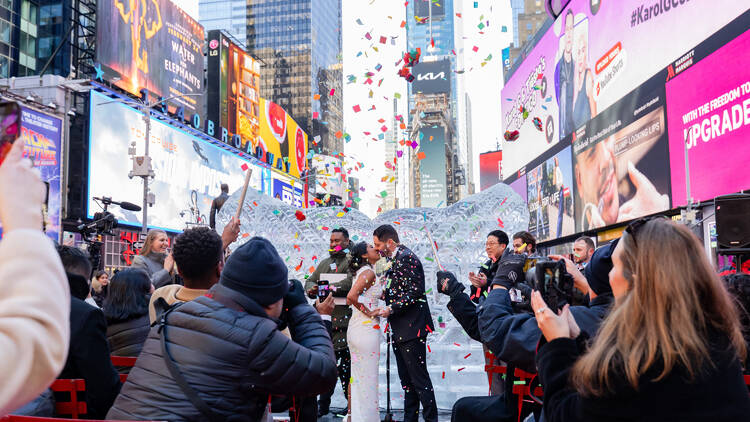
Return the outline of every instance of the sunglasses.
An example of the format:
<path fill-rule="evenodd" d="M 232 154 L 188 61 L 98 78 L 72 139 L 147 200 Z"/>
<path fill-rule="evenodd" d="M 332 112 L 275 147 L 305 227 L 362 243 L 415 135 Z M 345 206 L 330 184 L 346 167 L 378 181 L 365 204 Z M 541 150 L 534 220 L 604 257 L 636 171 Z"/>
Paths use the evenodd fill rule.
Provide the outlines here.
<path fill-rule="evenodd" d="M 634 245 L 637 247 L 637 243 L 636 234 L 645 224 L 651 221 L 659 219 L 668 220 L 670 218 L 663 215 L 658 215 L 642 218 L 637 219 L 632 222 L 626 227 L 625 232 L 629 234 L 632 237 Z"/>

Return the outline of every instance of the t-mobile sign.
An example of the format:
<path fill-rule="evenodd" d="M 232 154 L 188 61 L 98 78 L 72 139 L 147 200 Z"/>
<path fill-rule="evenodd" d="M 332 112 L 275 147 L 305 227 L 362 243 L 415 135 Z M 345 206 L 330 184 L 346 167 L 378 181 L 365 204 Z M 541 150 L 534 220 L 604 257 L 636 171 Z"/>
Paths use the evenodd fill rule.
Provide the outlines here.
<path fill-rule="evenodd" d="M 750 155 L 750 77 L 747 67 L 750 62 L 750 31 L 747 31 L 666 83 L 669 141 L 673 206 L 686 205 L 685 160 L 685 145 L 688 151 L 690 174 L 691 197 L 698 201 L 708 200 L 720 195 L 732 193 L 750 188 L 750 174 L 747 170 L 747 159 Z"/>

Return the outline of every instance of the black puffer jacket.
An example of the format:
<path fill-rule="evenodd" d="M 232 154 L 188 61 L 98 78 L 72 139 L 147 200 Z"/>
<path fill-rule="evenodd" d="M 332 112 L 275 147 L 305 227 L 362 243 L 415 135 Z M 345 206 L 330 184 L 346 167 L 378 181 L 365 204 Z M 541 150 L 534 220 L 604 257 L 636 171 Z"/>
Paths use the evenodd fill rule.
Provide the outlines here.
<path fill-rule="evenodd" d="M 110 349 L 112 355 L 119 356 L 138 357 L 150 330 L 149 319 L 148 313 L 141 316 L 125 320 L 108 320 L 107 331 L 107 338 Z M 120 373 L 127 373 L 121 370 Z"/>
<path fill-rule="evenodd" d="M 336 382 L 337 370 L 331 340 L 321 318 L 313 308 L 306 304 L 296 306 L 289 310 L 288 318 L 292 340 L 279 331 L 277 322 L 268 317 L 262 307 L 249 298 L 222 285 L 215 285 L 207 295 L 181 305 L 167 315 L 166 335 L 168 351 L 183 377 L 221 421 L 256 421 L 262 416 L 270 394 L 299 395 L 317 395 L 330 390 Z M 106 419 L 189 421 L 207 420 L 187 398 L 170 374 L 162 354 L 161 335 L 158 324 L 151 330 L 138 360 Z"/>

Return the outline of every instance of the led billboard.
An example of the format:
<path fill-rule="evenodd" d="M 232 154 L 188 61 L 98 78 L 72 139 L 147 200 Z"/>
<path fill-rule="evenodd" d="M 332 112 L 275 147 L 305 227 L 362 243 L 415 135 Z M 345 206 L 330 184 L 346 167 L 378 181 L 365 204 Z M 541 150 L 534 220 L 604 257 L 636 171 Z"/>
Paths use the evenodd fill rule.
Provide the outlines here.
<path fill-rule="evenodd" d="M 421 62 L 414 66 L 412 72 L 415 78 L 412 84 L 412 92 L 417 93 L 431 94 L 440 93 L 449 93 L 451 90 L 451 62 L 447 59 L 430 62 Z"/>
<path fill-rule="evenodd" d="M 440 20 L 445 18 L 445 8 L 443 2 L 445 0 L 414 0 L 414 12 L 416 17 L 423 18 L 432 16 L 432 20 Z M 428 23 L 425 21 L 417 21 L 418 25 L 421 22 Z"/>
<path fill-rule="evenodd" d="M 208 32 L 207 87 L 207 119 L 216 122 L 220 127 L 215 136 L 220 139 L 231 139 L 234 134 L 240 135 L 241 143 L 238 149 L 246 150 L 248 145 L 257 146 L 260 133 L 260 63 L 218 30 L 213 30 Z M 224 135 L 223 130 L 229 132 Z"/>
<path fill-rule="evenodd" d="M 96 26 L 97 30 L 96 46 L 97 56 L 97 76 L 110 81 L 133 95 L 140 95 L 141 89 L 146 89 L 155 97 L 169 98 L 187 94 L 203 94 L 204 67 L 203 50 L 205 36 L 203 27 L 170 0 L 148 0 L 127 2 L 123 0 L 99 0 L 97 4 Z M 203 99 L 201 95 L 174 98 L 170 103 L 177 107 L 184 107 L 185 115 L 203 114 Z"/>
<path fill-rule="evenodd" d="M 342 176 L 344 171 L 342 162 L 337 158 L 332 156 L 320 154 L 316 154 L 312 156 L 311 164 L 315 174 L 315 184 L 314 191 L 317 193 L 335 195 L 345 199 L 345 194 L 348 187 L 348 183 Z"/>
<path fill-rule="evenodd" d="M 294 177 L 300 178 L 302 173 L 307 167 L 308 136 L 299 125 L 281 106 L 268 100 L 261 99 L 260 104 L 260 135 L 257 140 L 254 150 L 259 147 L 264 153 L 260 159 L 273 167 Z"/>
<path fill-rule="evenodd" d="M 666 87 L 671 176 L 672 180 L 672 198 L 675 206 L 687 205 L 685 161 L 685 150 L 687 146 L 689 156 L 691 197 L 697 201 L 709 200 L 717 196 L 750 189 L 750 173 L 747 169 L 747 161 L 750 156 L 750 85 L 750 74 L 747 70 L 750 63 L 750 31 L 746 31 L 738 37 L 691 66 L 667 82 Z M 692 50 L 684 62 L 690 64 L 694 58 Z"/>
<path fill-rule="evenodd" d="M 573 194 L 572 196 L 573 177 L 571 155 L 571 147 L 567 147 L 562 151 L 526 173 L 527 187 L 527 203 L 530 217 L 529 231 L 536 236 L 537 241 L 544 241 L 575 233 Z"/>
<path fill-rule="evenodd" d="M 432 127 L 424 127 L 419 130 L 420 135 L 419 150 L 425 154 L 425 158 L 420 161 L 419 167 L 421 191 L 421 207 L 437 207 L 442 204 L 444 206 L 447 197 L 446 184 L 446 175 L 445 128 L 438 126 Z"/>
<path fill-rule="evenodd" d="M 480 190 L 486 189 L 502 181 L 502 151 L 496 151 L 492 152 L 487 152 L 479 155 L 480 183 Z"/>
<path fill-rule="evenodd" d="M 670 64 L 686 51 L 698 44 L 748 9 L 744 2 L 666 1 L 645 3 L 641 0 L 626 0 L 615 2 L 594 2 L 590 0 L 572 0 L 509 79 L 502 90 L 502 131 L 511 133 L 518 131 L 518 138 L 504 141 L 505 160 L 504 165 L 506 173 L 515 172 L 573 132 Z"/>
<path fill-rule="evenodd" d="M 204 219 L 209 215 L 211 200 L 220 194 L 220 184 L 227 183 L 231 195 L 244 185 L 244 173 L 242 166 L 248 164 L 253 171 L 249 186 L 259 191 L 270 191 L 263 183 L 270 183 L 270 178 L 263 178 L 263 168 L 253 164 L 235 154 L 156 119 L 151 119 L 149 155 L 152 159 L 155 178 L 150 181 L 149 187 L 155 196 L 155 204 L 148 209 L 149 226 L 176 231 L 183 230 L 187 223 L 196 223 L 196 215 Z M 113 102 L 105 95 L 92 91 L 90 115 L 88 198 L 87 214 L 90 219 L 99 209 L 92 197 L 110 196 L 115 200 L 141 204 L 143 200 L 143 182 L 140 177 L 128 178 L 132 165 L 128 150 L 131 142 L 136 142 L 136 155 L 143 155 L 145 143 L 145 123 L 141 113 L 120 103 Z M 142 224 L 142 212 L 134 212 L 111 206 L 111 211 L 120 223 L 137 226 Z"/>

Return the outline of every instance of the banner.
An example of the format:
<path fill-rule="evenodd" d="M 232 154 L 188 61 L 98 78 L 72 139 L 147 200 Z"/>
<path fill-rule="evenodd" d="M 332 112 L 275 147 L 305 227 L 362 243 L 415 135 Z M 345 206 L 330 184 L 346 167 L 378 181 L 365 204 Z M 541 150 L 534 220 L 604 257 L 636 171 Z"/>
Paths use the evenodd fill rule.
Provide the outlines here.
<path fill-rule="evenodd" d="M 212 121 L 217 122 L 220 127 L 215 133 L 216 139 L 226 139 L 231 142 L 233 135 L 238 134 L 241 140 L 238 149 L 247 150 L 247 145 L 251 144 L 252 151 L 258 146 L 260 134 L 260 63 L 218 30 L 211 30 L 208 35 L 207 102 L 207 118 Z"/>
<path fill-rule="evenodd" d="M 697 201 L 709 200 L 717 196 L 750 189 L 750 173 L 747 169 L 747 162 L 750 155 L 750 87 L 750 31 L 747 31 L 668 81 L 666 87 L 672 193 L 673 205 L 678 206 L 686 205 L 685 147 L 689 155 L 691 197 Z M 692 63 L 692 53 L 689 58 Z"/>
<path fill-rule="evenodd" d="M 502 89 L 502 131 L 511 133 L 518 130 L 518 137 L 503 143 L 506 174 L 515 172 L 606 109 L 692 48 L 747 10 L 746 2 L 722 2 L 670 0 L 630 0 L 604 2 L 587 0 L 572 0 L 550 29 L 544 35 Z"/>
<path fill-rule="evenodd" d="M 22 106 L 21 111 L 21 132 L 17 142 L 25 142 L 24 156 L 29 157 L 33 160 L 34 166 L 39 169 L 41 179 L 48 186 L 47 199 L 47 208 L 46 217 L 44 222 L 46 235 L 56 242 L 60 242 L 61 226 L 61 146 L 62 120 Z M 2 236 L 2 228 L 0 224 L 0 239 Z"/>
<path fill-rule="evenodd" d="M 288 180 L 288 181 L 273 177 L 273 195 L 274 197 L 291 206 L 299 208 L 303 208 L 304 197 L 303 186 L 299 183 L 292 187 L 293 180 Z"/>
<path fill-rule="evenodd" d="M 483 190 L 503 181 L 502 172 L 502 151 L 495 151 L 493 152 L 487 152 L 479 155 L 480 183 L 480 190 Z"/>
<path fill-rule="evenodd" d="M 275 168 L 292 176 L 300 178 L 303 171 L 307 168 L 308 136 L 282 107 L 277 104 L 265 99 L 261 99 L 260 106 L 261 123 L 260 128 L 260 137 L 256 139 L 260 148 L 265 152 L 261 160 L 270 164 Z"/>
<path fill-rule="evenodd" d="M 419 169 L 421 184 L 421 207 L 437 207 L 442 204 L 444 206 L 447 198 L 446 177 L 445 128 L 438 126 L 433 127 L 426 127 L 419 129 L 420 134 L 419 151 L 425 154 L 425 158 L 420 160 Z"/>
<path fill-rule="evenodd" d="M 102 78 L 111 82 L 131 94 L 139 96 L 142 89 L 147 89 L 156 98 L 167 98 L 187 94 L 204 94 L 204 54 L 203 49 L 205 36 L 203 27 L 170 0 L 145 0 L 141 1 L 109 0 L 99 0 L 97 6 L 96 24 L 97 28 L 96 48 L 97 54 L 97 79 L 102 71 Z M 196 95 L 172 99 L 169 103 L 177 107 L 183 106 L 186 117 L 203 113 L 203 95 Z"/>
<path fill-rule="evenodd" d="M 585 126 L 574 133 L 573 156 L 575 187 L 575 198 L 576 232 L 608 226 L 670 209 L 670 182 L 668 146 L 665 123 L 664 88 L 652 89 L 662 81 L 651 80 L 599 115 Z"/>
<path fill-rule="evenodd" d="M 412 72 L 416 79 L 412 83 L 412 92 L 417 93 L 431 94 L 440 93 L 449 93 L 451 90 L 451 64 L 450 60 L 446 59 L 433 62 L 421 62 L 414 66 Z"/>
<path fill-rule="evenodd" d="M 573 177 L 571 155 L 571 147 L 567 147 L 552 158 L 526 173 L 527 186 L 528 191 L 527 202 L 530 216 L 529 225 L 529 231 L 536 236 L 538 242 L 559 238 L 575 233 L 574 211 L 572 193 Z"/>
<path fill-rule="evenodd" d="M 212 200 L 220 194 L 221 183 L 228 183 L 230 195 L 243 187 L 245 175 L 243 166 L 248 165 L 253 171 L 249 187 L 263 192 L 263 169 L 224 149 L 182 131 L 156 119 L 152 119 L 150 126 L 150 143 L 149 152 L 156 177 L 149 182 L 149 190 L 155 194 L 155 204 L 148 209 L 148 226 L 177 231 L 183 230 L 187 223 L 207 223 Z M 88 184 L 89 200 L 87 210 L 88 218 L 100 209 L 92 198 L 106 196 L 118 201 L 126 201 L 138 204 L 143 203 L 143 180 L 139 177 L 127 177 L 133 166 L 128 151 L 131 142 L 136 142 L 136 155 L 143 155 L 145 144 L 145 123 L 141 113 L 120 103 L 112 103 L 110 97 L 91 91 L 89 146 L 89 171 Z M 109 209 L 122 224 L 137 226 L 142 224 L 143 211 L 133 212 L 113 206 Z"/>

